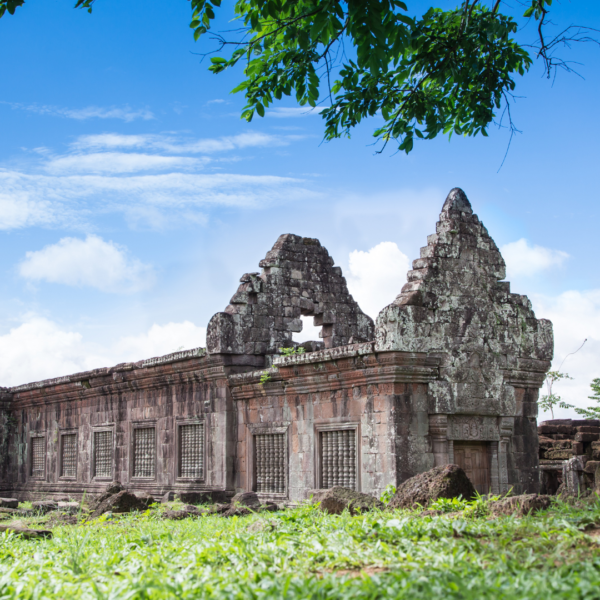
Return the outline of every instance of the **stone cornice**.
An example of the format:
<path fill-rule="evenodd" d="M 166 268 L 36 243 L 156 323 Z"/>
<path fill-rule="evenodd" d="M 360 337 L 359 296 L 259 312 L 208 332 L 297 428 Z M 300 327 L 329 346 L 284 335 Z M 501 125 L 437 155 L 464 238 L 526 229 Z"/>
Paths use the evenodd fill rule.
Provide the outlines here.
<path fill-rule="evenodd" d="M 166 355 L 143 360 L 135 363 L 121 363 L 112 367 L 100 368 L 61 377 L 34 382 L 8 388 L 2 388 L 13 394 L 38 389 L 49 387 L 54 387 L 70 383 L 79 383 L 100 377 L 117 373 L 152 367 L 162 364 L 167 364 L 186 360 L 190 358 L 201 358 L 206 356 L 206 349 L 201 347 L 193 349 L 174 353 Z"/>
<path fill-rule="evenodd" d="M 24 408 L 31 406 L 67 401 L 89 400 L 97 397 L 123 393 L 133 390 L 159 389 L 172 385 L 184 384 L 194 380 L 198 382 L 208 382 L 222 379 L 225 385 L 227 375 L 238 370 L 252 368 L 253 364 L 244 364 L 243 360 L 236 361 L 236 357 L 216 355 L 207 356 L 203 349 L 196 350 L 143 361 L 121 365 L 108 369 L 100 369 L 53 380 L 47 380 L 39 385 L 20 386 L 12 396 L 12 407 Z M 195 356 L 191 352 L 198 352 Z"/>
<path fill-rule="evenodd" d="M 359 386 L 400 383 L 427 383 L 439 377 L 439 358 L 420 353 L 385 352 L 368 354 L 362 350 L 372 344 L 359 344 L 360 348 L 349 346 L 336 349 L 280 358 L 277 362 L 278 367 L 229 376 L 228 379 L 233 400 L 243 400 L 255 397 L 286 394 L 302 394 L 323 392 L 340 389 L 348 389 Z M 261 385 L 260 379 L 266 374 L 270 377 Z M 319 362 L 319 356 L 326 359 Z"/>

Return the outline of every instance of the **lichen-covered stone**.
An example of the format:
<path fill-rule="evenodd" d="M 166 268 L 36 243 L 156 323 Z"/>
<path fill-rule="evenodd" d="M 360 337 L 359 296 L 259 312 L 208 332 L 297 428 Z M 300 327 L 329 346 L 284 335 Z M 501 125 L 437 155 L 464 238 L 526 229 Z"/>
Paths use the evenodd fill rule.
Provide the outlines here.
<path fill-rule="evenodd" d="M 209 323 L 207 330 L 207 349 L 209 353 L 257 354 L 266 355 L 268 364 L 271 356 L 280 354 L 280 348 L 293 346 L 292 337 L 294 332 L 300 332 L 302 328 L 301 315 L 313 316 L 315 325 L 322 326 L 321 334 L 325 349 L 348 344 L 368 341 L 373 338 L 374 327 L 372 319 L 364 314 L 350 294 L 340 268 L 334 266 L 334 261 L 318 240 L 289 234 L 281 236 L 259 265 L 262 269 L 261 273 L 249 273 L 242 276 L 240 285 L 224 312 L 215 314 Z"/>
<path fill-rule="evenodd" d="M 381 509 L 386 508 L 384 504 L 376 498 L 367 494 L 361 493 L 344 487 L 336 486 L 313 496 L 313 502 L 320 502 L 319 506 L 320 510 L 329 514 L 341 514 L 344 510 L 348 509 L 351 514 L 358 512 L 364 512 L 376 509 Z"/>
<path fill-rule="evenodd" d="M 472 210 L 470 203 L 462 190 L 455 188 L 449 194 L 443 207 L 435 234 L 429 236 L 427 246 L 421 249 L 421 257 L 413 262 L 413 270 L 408 272 L 408 281 L 395 301 L 379 313 L 376 328 L 376 350 L 440 353 L 445 357 L 439 378 L 449 383 L 448 394 L 433 394 L 432 412 L 455 412 L 456 408 L 469 409 L 485 404 L 494 412 L 512 416 L 516 408 L 506 384 L 507 375 L 517 377 L 522 370 L 538 370 L 542 379 L 553 356 L 553 338 L 551 322 L 536 319 L 527 296 L 510 293 L 510 283 L 501 281 L 505 276 L 505 263 L 495 243 Z"/>
<path fill-rule="evenodd" d="M 551 496 L 534 494 L 528 494 L 504 498 L 490 503 L 490 513 L 495 516 L 507 515 L 524 516 L 546 509 L 551 505 Z"/>
<path fill-rule="evenodd" d="M 122 513 L 126 513 L 134 511 L 143 511 L 147 509 L 147 504 L 144 500 L 140 499 L 133 493 L 126 490 L 123 490 L 107 498 L 101 502 L 89 517 L 91 519 L 97 518 L 106 512 Z"/>
<path fill-rule="evenodd" d="M 50 500 L 43 501 L 36 501 L 32 502 L 32 507 L 34 511 L 40 514 L 45 514 L 53 511 L 58 510 L 59 507 L 57 502 Z"/>
<path fill-rule="evenodd" d="M 441 498 L 451 499 L 461 497 L 466 500 L 472 499 L 475 495 L 475 489 L 462 468 L 456 465 L 445 465 L 433 468 L 429 471 L 417 475 L 404 482 L 397 490 L 388 505 L 388 509 L 407 508 L 413 508 L 419 505 L 425 508 L 432 502 Z"/>

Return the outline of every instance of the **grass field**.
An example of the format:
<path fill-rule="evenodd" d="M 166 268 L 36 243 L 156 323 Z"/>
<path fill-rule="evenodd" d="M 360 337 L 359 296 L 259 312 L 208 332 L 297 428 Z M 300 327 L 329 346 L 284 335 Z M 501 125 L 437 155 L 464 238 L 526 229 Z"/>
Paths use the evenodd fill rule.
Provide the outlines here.
<path fill-rule="evenodd" d="M 487 515 L 486 503 L 448 503 L 438 506 L 447 510 L 466 509 L 438 516 L 423 516 L 413 511 L 375 512 L 362 515 L 325 516 L 314 506 L 232 519 L 210 516 L 179 521 L 162 521 L 160 508 L 146 513 L 103 517 L 89 524 L 55 527 L 52 540 L 25 540 L 13 534 L 3 533 L 0 542 L 0 598 L 64 599 L 253 598 L 428 598 L 492 599 L 517 598 L 600 598 L 600 525 L 600 501 L 588 500 L 569 504 L 557 500 L 549 510 L 524 518 L 505 517 L 492 519 Z M 42 526 L 47 517 L 25 521 L 30 526 Z"/>

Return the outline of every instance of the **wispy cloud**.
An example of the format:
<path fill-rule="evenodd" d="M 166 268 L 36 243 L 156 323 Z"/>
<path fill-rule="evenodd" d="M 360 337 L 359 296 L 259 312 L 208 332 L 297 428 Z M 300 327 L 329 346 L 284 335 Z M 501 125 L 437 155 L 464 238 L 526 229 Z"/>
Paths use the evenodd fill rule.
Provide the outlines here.
<path fill-rule="evenodd" d="M 160 227 L 160 223 L 167 224 L 176 220 L 193 221 L 198 210 L 218 206 L 245 208 L 263 208 L 273 204 L 315 197 L 316 193 L 306 188 L 300 179 L 263 175 L 174 173 L 139 175 L 42 175 L 0 170 L 0 229 L 12 229 L 35 225 L 48 226 L 67 225 L 81 227 L 91 216 L 106 213 L 120 213 L 138 222 L 146 222 L 147 226 Z"/>
<path fill-rule="evenodd" d="M 45 170 L 51 173 L 70 173 L 115 174 L 130 173 L 142 171 L 179 170 L 188 170 L 204 166 L 211 159 L 205 158 L 201 159 L 177 156 L 177 157 L 137 153 L 111 152 L 99 152 L 101 153 L 79 154 L 55 157 L 48 160 L 44 166 Z"/>
<path fill-rule="evenodd" d="M 5 230 L 33 226 L 68 226 L 88 230 L 94 215 L 119 213 L 136 226 L 156 228 L 170 227 L 176 223 L 202 223 L 206 221 L 206 210 L 213 206 L 256 208 L 316 195 L 305 188 L 302 180 L 284 177 L 214 173 L 198 173 L 209 165 L 240 160 L 243 149 L 285 146 L 303 137 L 295 135 L 272 135 L 255 132 L 217 138 L 196 139 L 172 133 L 128 135 L 113 133 L 81 136 L 72 143 L 67 153 L 60 155 L 45 147 L 37 147 L 31 156 L 37 156 L 26 171 L 0 168 L 0 228 Z"/>
<path fill-rule="evenodd" d="M 88 235 L 85 240 L 65 237 L 55 244 L 49 245 L 40 250 L 27 252 L 25 259 L 19 264 L 19 273 L 22 277 L 31 281 L 42 281 L 80 287 L 85 286 L 112 293 L 131 293 L 146 289 L 154 283 L 155 277 L 153 268 L 130 256 L 126 248 L 111 241 L 107 242 L 95 235 Z"/>
<path fill-rule="evenodd" d="M 151 120 L 155 118 L 154 114 L 148 109 L 133 109 L 128 106 L 119 107 L 113 106 L 109 107 L 89 106 L 77 109 L 47 105 L 14 103 L 8 102 L 0 102 L 7 105 L 16 110 L 23 110 L 42 115 L 54 116 L 78 120 L 97 119 L 116 119 L 128 122 L 140 119 L 143 120 Z"/>
<path fill-rule="evenodd" d="M 80 136 L 72 145 L 72 150 L 79 151 L 125 149 L 142 149 L 173 153 L 208 154 L 255 147 L 266 147 L 285 146 L 297 140 L 299 136 L 284 136 L 272 135 L 255 132 L 226 137 L 191 140 L 168 134 L 160 135 L 153 134 L 141 135 L 126 135 L 114 133 Z"/>
<path fill-rule="evenodd" d="M 319 107 L 315 108 L 309 107 L 275 107 L 266 111 L 266 116 L 277 118 L 298 118 L 318 115 L 329 106 Z"/>

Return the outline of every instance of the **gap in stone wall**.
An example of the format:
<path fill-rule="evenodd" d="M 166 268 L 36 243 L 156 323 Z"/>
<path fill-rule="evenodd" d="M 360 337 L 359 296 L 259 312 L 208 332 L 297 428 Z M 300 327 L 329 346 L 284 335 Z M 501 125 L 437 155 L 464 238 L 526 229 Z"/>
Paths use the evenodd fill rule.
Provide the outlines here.
<path fill-rule="evenodd" d="M 301 315 L 302 329 L 300 332 L 293 332 L 292 341 L 298 343 L 302 343 L 308 341 L 322 341 L 322 339 L 319 335 L 321 331 L 322 327 L 313 325 L 314 316 Z"/>

